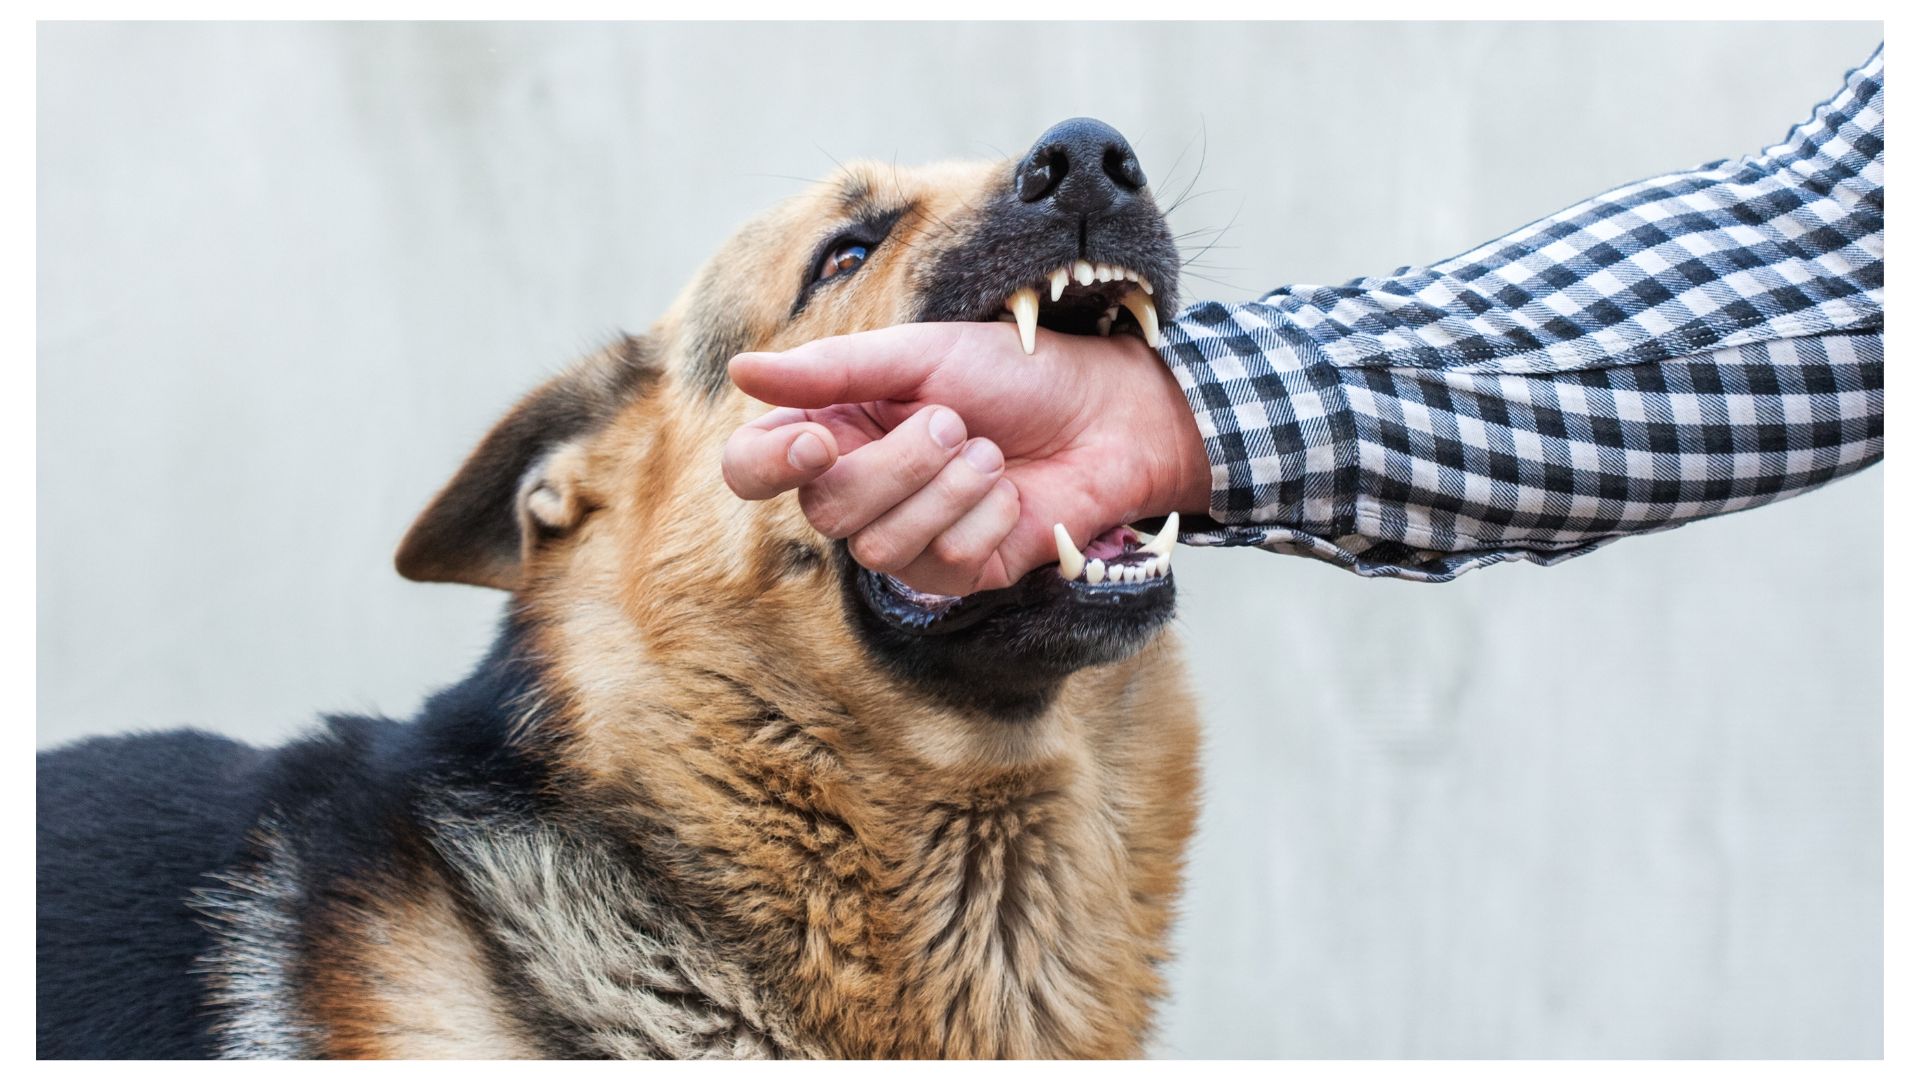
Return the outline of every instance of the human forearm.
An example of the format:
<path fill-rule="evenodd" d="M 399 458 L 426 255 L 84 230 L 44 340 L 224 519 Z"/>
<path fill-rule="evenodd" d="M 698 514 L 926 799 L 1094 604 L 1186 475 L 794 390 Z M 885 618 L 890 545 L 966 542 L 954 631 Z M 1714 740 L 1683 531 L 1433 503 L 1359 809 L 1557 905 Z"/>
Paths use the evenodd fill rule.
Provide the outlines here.
<path fill-rule="evenodd" d="M 1443 581 L 1470 567 L 1512 557 L 1554 562 L 1618 537 L 1778 499 L 1879 459 L 1883 238 L 1881 68 L 1878 53 L 1786 141 L 1755 157 L 1650 179 L 1609 192 L 1436 265 L 1330 287 L 1286 287 L 1247 305 L 1198 304 L 1167 325 L 1162 353 L 1185 389 L 1210 453 L 1212 529 L 1193 519 L 1189 543 L 1255 543 L 1315 555 L 1365 572 Z"/>

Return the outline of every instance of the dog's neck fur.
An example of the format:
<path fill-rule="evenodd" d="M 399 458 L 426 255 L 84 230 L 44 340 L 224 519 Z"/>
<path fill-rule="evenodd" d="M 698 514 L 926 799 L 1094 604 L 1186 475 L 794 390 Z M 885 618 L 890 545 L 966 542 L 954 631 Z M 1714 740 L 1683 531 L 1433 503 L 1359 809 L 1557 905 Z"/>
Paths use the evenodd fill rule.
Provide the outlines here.
<path fill-rule="evenodd" d="M 980 716 L 965 738 L 926 743 L 926 731 L 956 726 L 947 709 L 787 659 L 775 674 L 747 648 L 731 654 L 740 668 L 687 667 L 641 645 L 622 658 L 602 656 L 591 683 L 556 672 L 554 701 L 563 703 L 564 756 L 576 763 L 585 794 L 688 910 L 713 914 L 701 932 L 742 976 L 730 993 L 780 1031 L 768 1039 L 788 1052 L 847 1056 L 1124 1056 L 1137 1054 L 1148 1026 L 1188 819 L 1192 734 L 1184 724 L 1158 724 L 1191 711 L 1176 680 L 1152 678 L 1174 662 L 1172 642 L 1160 640 L 1122 671 L 1094 671 L 1068 681 L 1047 714 L 1014 725 Z M 593 608 L 575 601 L 564 632 L 592 634 Z"/>

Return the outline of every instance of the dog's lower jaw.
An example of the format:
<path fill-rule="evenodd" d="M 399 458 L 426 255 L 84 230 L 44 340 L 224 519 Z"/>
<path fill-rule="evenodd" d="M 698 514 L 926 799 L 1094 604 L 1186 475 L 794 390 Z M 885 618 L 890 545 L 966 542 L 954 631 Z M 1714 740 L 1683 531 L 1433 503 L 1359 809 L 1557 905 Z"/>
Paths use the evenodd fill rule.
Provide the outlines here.
<path fill-rule="evenodd" d="M 917 628 L 881 611 L 904 606 L 881 576 L 857 566 L 842 542 L 835 553 L 844 611 L 869 653 L 904 685 L 977 719 L 1011 723 L 1027 722 L 1047 711 L 1068 677 L 1092 667 L 1125 663 L 1152 642 L 1172 616 L 1175 591 L 1170 577 L 1140 596 L 1092 607 L 1073 600 L 1053 568 L 1040 568 L 1007 589 L 954 601 L 952 610 L 936 616 L 930 627 Z"/>

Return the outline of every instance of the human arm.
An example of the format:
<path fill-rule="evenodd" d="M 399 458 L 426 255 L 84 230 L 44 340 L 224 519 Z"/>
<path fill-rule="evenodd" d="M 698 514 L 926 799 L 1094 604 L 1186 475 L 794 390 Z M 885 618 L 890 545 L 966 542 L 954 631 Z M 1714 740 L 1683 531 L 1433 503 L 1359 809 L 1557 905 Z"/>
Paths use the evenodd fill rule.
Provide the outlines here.
<path fill-rule="evenodd" d="M 1051 561 L 1048 521 L 1181 509 L 1187 543 L 1253 545 L 1318 557 L 1367 575 L 1439 581 L 1499 560 L 1561 561 L 1619 538 L 1774 501 L 1868 466 L 1882 456 L 1883 215 L 1881 58 L 1878 53 L 1785 141 L 1757 156 L 1653 178 L 1608 192 L 1435 266 L 1329 287 L 1287 287 L 1250 304 L 1192 306 L 1165 327 L 1162 350 L 1188 408 L 1165 410 L 1164 376 L 1142 366 L 1098 362 L 1141 347 L 1121 340 L 1059 338 L 1031 359 L 1016 355 L 1008 328 L 903 327 L 806 345 L 806 364 L 758 356 L 735 362 L 734 381 L 763 400 L 820 407 L 892 386 L 957 409 L 976 430 L 1090 418 L 1113 450 L 1096 473 L 1056 472 L 1046 487 L 993 486 L 1006 532 L 977 588 Z M 729 445 L 729 481 L 760 456 L 758 497 L 796 487 L 816 524 L 856 486 L 833 481 L 838 456 L 807 469 L 779 465 L 791 435 L 769 431 Z M 943 371 L 1022 371 L 1042 382 L 956 377 L 928 382 L 909 356 L 927 340 L 950 346 L 964 334 L 967 360 Z M 864 435 L 853 456 L 867 455 L 868 496 L 887 506 L 915 495 L 916 468 L 871 465 L 896 456 Z M 931 569 L 903 563 L 908 583 L 945 592 L 966 574 L 949 552 Z M 1173 460 L 1176 476 L 1139 499 L 1129 477 L 1164 473 Z M 1105 425 L 1100 410 L 1113 401 L 1154 403 Z M 812 379 L 807 401 L 783 399 L 786 381 Z M 1058 358 L 1072 355 L 1071 378 L 1046 381 Z M 895 422 L 869 405 L 859 408 L 880 433 Z M 1019 460 L 1044 461 L 1048 443 L 1035 439 Z M 940 534 L 922 531 L 906 539 L 935 550 Z M 832 389 L 817 379 L 821 364 L 835 365 Z M 942 504 L 951 521 L 967 507 Z"/>
<path fill-rule="evenodd" d="M 1248 305 L 1197 304 L 1168 325 L 1163 349 L 1201 425 L 1211 466 L 1210 520 L 1194 518 L 1186 542 L 1259 546 L 1318 557 L 1364 574 L 1444 582 L 1471 568 L 1512 559 L 1557 563 L 1616 539 L 1785 498 L 1870 465 L 1882 456 L 1883 67 L 1878 52 L 1785 140 L 1759 155 L 1652 178 L 1592 198 L 1447 261 L 1339 286 L 1283 288 Z"/>

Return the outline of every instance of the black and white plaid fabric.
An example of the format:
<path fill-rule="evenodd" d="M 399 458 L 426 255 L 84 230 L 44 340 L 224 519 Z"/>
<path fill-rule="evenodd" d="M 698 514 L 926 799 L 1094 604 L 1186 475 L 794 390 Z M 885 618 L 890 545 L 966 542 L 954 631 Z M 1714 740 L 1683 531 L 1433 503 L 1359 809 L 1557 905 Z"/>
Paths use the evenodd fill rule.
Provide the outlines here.
<path fill-rule="evenodd" d="M 1213 466 L 1212 522 L 1192 522 L 1185 543 L 1262 546 L 1335 561 L 1361 574 L 1443 582 L 1475 567 L 1519 558 L 1550 565 L 1619 538 L 1790 497 L 1882 458 L 1883 63 L 1878 49 L 1812 117 L 1762 154 L 1644 180 L 1607 192 L 1442 263 L 1332 287 L 1285 287 L 1246 305 L 1193 305 L 1167 327 L 1162 349 L 1196 412 Z"/>

